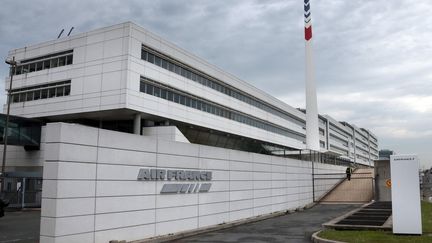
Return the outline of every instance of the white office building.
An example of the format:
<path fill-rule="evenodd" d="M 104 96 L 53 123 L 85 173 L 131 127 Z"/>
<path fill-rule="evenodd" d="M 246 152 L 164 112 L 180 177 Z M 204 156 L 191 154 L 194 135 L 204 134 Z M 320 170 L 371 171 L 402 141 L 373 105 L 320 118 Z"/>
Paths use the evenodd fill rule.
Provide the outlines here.
<path fill-rule="evenodd" d="M 8 146 L 6 172 L 43 173 L 41 242 L 105 242 L 116 239 L 135 240 L 200 228 L 285 210 L 301 207 L 312 202 L 312 163 L 288 157 L 305 149 L 305 113 L 283 102 L 131 22 L 124 23 L 9 51 L 8 60 L 14 57 L 18 64 L 13 73 L 11 115 L 36 119 L 42 123 L 40 138 L 33 146 L 24 131 L 13 130 L 11 136 L 21 134 L 19 139 L 12 144 L 25 146 Z M 359 164 L 370 165 L 378 156 L 378 138 L 368 130 L 345 122 L 339 122 L 326 115 L 319 116 L 319 126 L 321 153 L 335 155 Z M 344 166 L 317 163 L 314 173 L 344 172 Z M 329 180 L 319 186 L 316 193 L 323 194 L 339 181 Z M 190 180 L 189 187 L 179 186 L 177 193 L 164 193 L 177 188 L 165 184 L 179 179 L 181 185 Z M 189 171 L 190 177 L 174 176 L 174 171 Z M 4 87 L 9 87 L 9 76 Z"/>

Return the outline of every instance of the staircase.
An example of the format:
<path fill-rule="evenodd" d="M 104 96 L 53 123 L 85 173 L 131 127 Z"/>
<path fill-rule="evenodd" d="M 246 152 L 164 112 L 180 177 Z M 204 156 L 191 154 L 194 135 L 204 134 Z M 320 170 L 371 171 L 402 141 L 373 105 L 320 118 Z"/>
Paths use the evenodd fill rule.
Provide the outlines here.
<path fill-rule="evenodd" d="M 374 193 L 374 168 L 358 168 L 352 174 L 350 182 L 346 179 L 344 180 L 320 200 L 320 203 L 362 203 L 369 202 L 373 199 Z"/>

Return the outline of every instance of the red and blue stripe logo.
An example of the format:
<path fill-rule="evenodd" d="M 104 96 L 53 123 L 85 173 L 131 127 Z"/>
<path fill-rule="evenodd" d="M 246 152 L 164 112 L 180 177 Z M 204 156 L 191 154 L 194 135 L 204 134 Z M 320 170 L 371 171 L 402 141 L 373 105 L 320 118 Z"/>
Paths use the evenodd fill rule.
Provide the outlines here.
<path fill-rule="evenodd" d="M 305 26 L 305 40 L 308 41 L 312 38 L 312 30 L 311 19 L 310 4 L 310 0 L 304 0 L 304 8 Z"/>

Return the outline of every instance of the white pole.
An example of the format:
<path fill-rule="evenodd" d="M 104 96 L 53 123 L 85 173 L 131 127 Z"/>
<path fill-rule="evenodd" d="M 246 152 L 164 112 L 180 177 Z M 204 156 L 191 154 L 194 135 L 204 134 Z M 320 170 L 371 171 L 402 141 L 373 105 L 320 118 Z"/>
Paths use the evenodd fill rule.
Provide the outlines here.
<path fill-rule="evenodd" d="M 313 62 L 312 43 L 312 28 L 311 21 L 310 4 L 310 0 L 304 0 L 305 20 L 305 62 L 306 66 L 305 70 L 306 84 L 306 147 L 311 150 L 318 151 L 320 150 L 319 138 L 318 117 L 317 100 L 315 79 Z"/>

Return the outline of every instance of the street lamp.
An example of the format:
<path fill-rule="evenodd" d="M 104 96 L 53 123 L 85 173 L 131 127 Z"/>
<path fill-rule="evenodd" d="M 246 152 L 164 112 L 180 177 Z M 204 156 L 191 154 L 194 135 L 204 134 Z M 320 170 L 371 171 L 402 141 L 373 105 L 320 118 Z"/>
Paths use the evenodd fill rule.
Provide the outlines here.
<path fill-rule="evenodd" d="M 4 179 L 6 154 L 7 146 L 8 131 L 9 119 L 10 110 L 11 96 L 12 85 L 13 77 L 17 64 L 15 60 L 15 56 L 13 56 L 12 60 L 5 60 L 6 64 L 10 65 L 10 83 L 8 91 L 7 102 L 7 111 L 5 125 L 3 137 L 4 146 L 3 147 L 3 155 L 1 173 L 1 192 L 5 191 L 4 190 Z"/>

